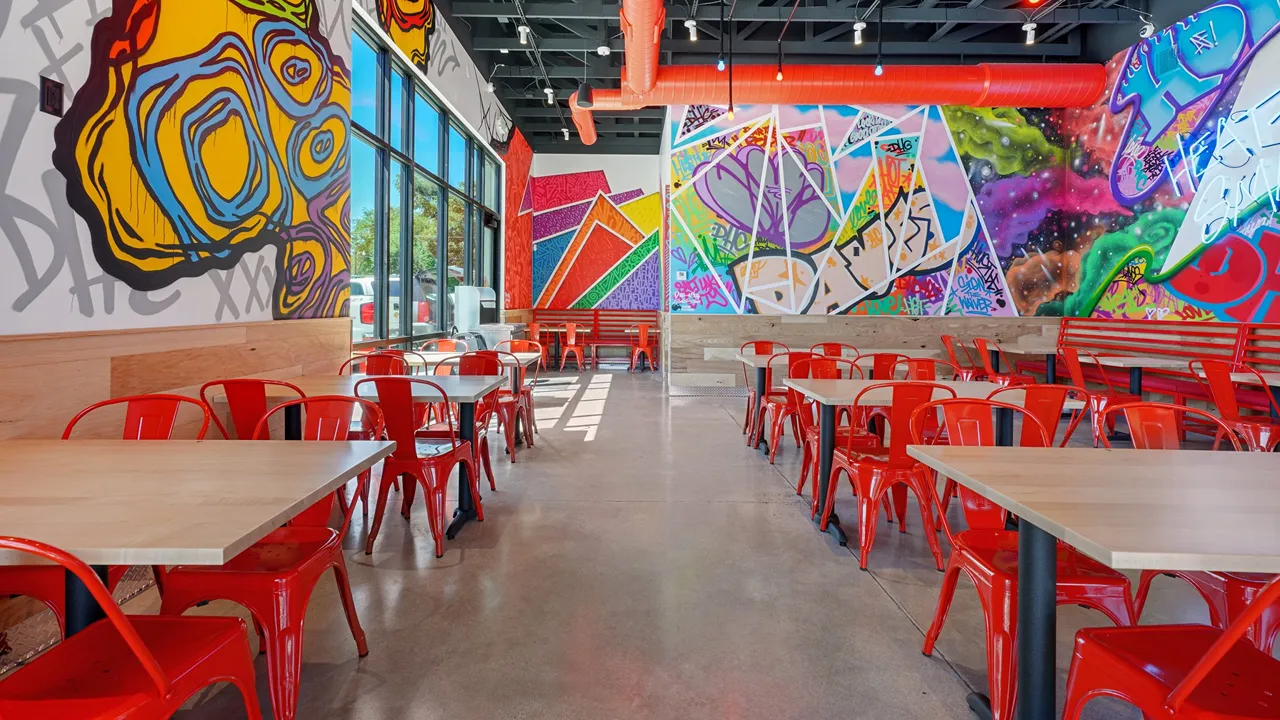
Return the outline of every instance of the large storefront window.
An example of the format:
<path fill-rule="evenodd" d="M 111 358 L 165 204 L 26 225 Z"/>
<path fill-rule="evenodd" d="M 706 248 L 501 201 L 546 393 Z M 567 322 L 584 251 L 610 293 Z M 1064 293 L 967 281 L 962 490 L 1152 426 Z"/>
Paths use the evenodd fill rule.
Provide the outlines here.
<path fill-rule="evenodd" d="M 497 232 L 484 228 L 485 218 L 498 218 L 501 178 L 500 165 L 485 143 L 470 133 L 461 120 L 449 116 L 398 51 L 385 48 L 358 20 L 353 39 L 352 86 L 352 196 L 351 201 L 353 342 L 404 337 L 415 343 L 453 327 L 452 288 L 464 284 L 494 285 Z"/>

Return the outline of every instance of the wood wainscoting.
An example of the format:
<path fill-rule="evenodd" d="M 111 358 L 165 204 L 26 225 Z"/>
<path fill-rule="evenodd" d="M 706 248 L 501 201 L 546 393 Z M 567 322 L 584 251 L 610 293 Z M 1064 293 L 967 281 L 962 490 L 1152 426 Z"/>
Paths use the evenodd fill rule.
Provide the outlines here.
<path fill-rule="evenodd" d="M 282 379 L 303 374 L 335 372 L 351 351 L 351 327 L 349 318 L 333 318 L 190 326 L 104 332 L 0 336 L 0 439 L 60 437 L 67 422 L 85 406 L 110 398 L 144 393 L 165 392 L 196 396 L 201 385 L 209 380 L 249 376 Z M 109 437 L 118 435 L 119 426 L 108 416 L 103 421 L 78 427 L 76 437 Z M 191 424 L 184 414 L 179 421 L 185 426 Z M 211 429 L 210 438 L 219 435 Z"/>
<path fill-rule="evenodd" d="M 1012 342 L 1023 336 L 1045 336 L 1057 339 L 1060 318 L 1044 317 L 981 318 L 972 317 L 837 316 L 699 315 L 671 314 L 664 317 L 665 356 L 670 387 L 727 387 L 744 385 L 741 365 L 735 358 L 741 345 L 750 340 L 765 339 L 779 341 L 796 350 L 806 350 L 817 342 L 832 341 L 847 342 L 859 347 L 897 350 L 905 354 L 922 349 L 942 350 L 941 335 L 952 334 L 965 340 L 982 337 L 1002 342 Z"/>

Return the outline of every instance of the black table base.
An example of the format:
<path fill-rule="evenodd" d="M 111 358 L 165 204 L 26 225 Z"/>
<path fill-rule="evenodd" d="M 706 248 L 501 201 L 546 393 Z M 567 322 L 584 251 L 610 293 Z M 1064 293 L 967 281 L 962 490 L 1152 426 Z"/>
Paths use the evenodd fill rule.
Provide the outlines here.
<path fill-rule="evenodd" d="M 817 513 L 815 521 L 821 529 L 821 520 L 830 488 L 836 431 L 836 406 L 824 404 L 820 404 L 820 441 L 818 477 L 814 479 L 818 489 Z M 825 531 L 835 537 L 841 546 L 847 546 L 848 540 L 843 530 L 838 516 L 833 509 Z"/>
<path fill-rule="evenodd" d="M 749 432 L 753 432 L 756 425 L 760 426 L 760 433 L 755 446 L 761 453 L 767 456 L 769 452 L 769 446 L 765 436 L 762 413 L 763 402 L 770 388 L 767 379 L 767 367 L 756 367 L 756 402 L 754 422 Z"/>
<path fill-rule="evenodd" d="M 72 571 L 65 571 L 64 599 L 65 603 L 65 635 L 69 637 L 87 628 L 94 623 L 105 618 L 106 614 L 83 582 Z M 92 569 L 105 587 L 108 581 L 108 566 L 95 564 Z"/>
<path fill-rule="evenodd" d="M 457 486 L 457 506 L 453 515 L 453 519 L 446 532 L 446 539 L 454 540 L 465 524 L 477 518 L 477 514 L 470 490 L 470 475 L 465 466 L 459 464 Z M 462 441 L 473 443 L 474 449 L 475 435 L 475 402 L 470 402 L 459 403 L 459 436 Z M 476 466 L 475 471 L 480 471 Z"/>

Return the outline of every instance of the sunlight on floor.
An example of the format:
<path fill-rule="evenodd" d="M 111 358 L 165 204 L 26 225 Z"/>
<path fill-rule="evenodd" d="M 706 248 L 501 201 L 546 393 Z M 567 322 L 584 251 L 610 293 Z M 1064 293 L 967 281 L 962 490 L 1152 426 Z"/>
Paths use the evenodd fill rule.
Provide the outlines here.
<path fill-rule="evenodd" d="M 602 418 L 607 397 L 612 380 L 612 376 L 607 374 L 595 374 L 590 380 L 574 408 L 573 412 L 564 425 L 564 430 L 572 432 L 584 432 L 583 441 L 590 442 L 595 439 L 596 431 Z"/>

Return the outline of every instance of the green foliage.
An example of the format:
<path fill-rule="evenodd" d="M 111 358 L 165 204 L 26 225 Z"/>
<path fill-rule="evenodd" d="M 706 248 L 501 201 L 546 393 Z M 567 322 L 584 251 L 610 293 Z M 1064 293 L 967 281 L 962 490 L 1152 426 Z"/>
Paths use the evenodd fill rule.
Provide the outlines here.
<path fill-rule="evenodd" d="M 1135 222 L 1123 229 L 1099 237 L 1084 256 L 1079 275 L 1080 282 L 1078 290 L 1066 299 L 1063 313 L 1069 317 L 1086 317 L 1092 312 L 1118 272 L 1138 258 L 1146 258 L 1145 279 L 1151 282 L 1163 282 L 1180 267 L 1164 274 L 1160 273 L 1186 213 L 1183 209 L 1167 208 L 1140 215 Z"/>
<path fill-rule="evenodd" d="M 439 186 L 416 175 L 413 189 L 412 236 L 412 266 L 417 274 L 422 273 L 434 277 L 439 261 L 437 252 L 438 238 L 438 219 L 437 210 L 441 195 Z M 352 225 L 352 276 L 374 276 L 374 251 L 376 214 L 373 208 L 366 208 Z M 449 229 L 447 241 L 451 265 L 462 266 L 465 255 L 464 245 L 466 204 L 455 200 L 447 208 Z M 398 275 L 401 259 L 402 243 L 391 241 L 389 256 L 390 275 Z M 393 233 L 398 233 L 401 226 L 401 209 L 397 204 L 388 208 L 385 217 Z M 395 173 L 393 193 L 401 193 L 401 173 Z"/>
<path fill-rule="evenodd" d="M 1002 176 L 1017 174 L 1025 176 L 1046 168 L 1062 165 L 1065 161 L 1065 150 L 1049 143 L 1041 130 L 1029 125 L 1016 108 L 981 108 L 943 105 L 942 109 L 958 151 L 962 154 L 991 163 L 996 173 Z"/>

